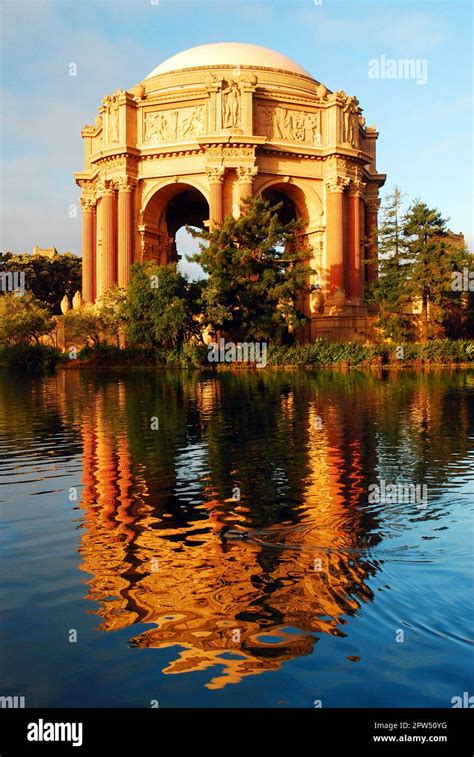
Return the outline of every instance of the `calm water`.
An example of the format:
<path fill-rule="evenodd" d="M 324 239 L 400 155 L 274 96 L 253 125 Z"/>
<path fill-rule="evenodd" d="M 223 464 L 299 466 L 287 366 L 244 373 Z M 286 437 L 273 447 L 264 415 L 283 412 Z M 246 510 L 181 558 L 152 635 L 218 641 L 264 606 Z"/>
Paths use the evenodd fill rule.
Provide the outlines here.
<path fill-rule="evenodd" d="M 293 373 L 205 376 L 144 370 L 114 375 L 69 371 L 44 379 L 15 379 L 0 374 L 1 422 L 0 532 L 4 570 L 2 595 L 1 694 L 25 695 L 27 706 L 148 706 L 157 699 L 160 707 L 193 706 L 312 707 L 315 699 L 327 706 L 451 706 L 451 698 L 472 690 L 472 514 L 474 503 L 474 371 L 392 376 Z M 368 486 L 381 481 L 428 485 L 427 503 L 368 501 Z M 224 541 L 220 534 L 225 525 L 250 530 L 248 541 Z"/>

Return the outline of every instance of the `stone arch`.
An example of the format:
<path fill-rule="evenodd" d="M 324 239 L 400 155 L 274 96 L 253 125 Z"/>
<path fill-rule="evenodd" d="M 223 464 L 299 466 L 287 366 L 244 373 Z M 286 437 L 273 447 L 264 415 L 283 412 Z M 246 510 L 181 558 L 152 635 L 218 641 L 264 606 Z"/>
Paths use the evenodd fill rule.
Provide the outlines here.
<path fill-rule="evenodd" d="M 168 179 L 155 185 L 146 192 L 142 200 L 138 229 L 140 238 L 141 260 L 155 260 L 161 265 L 178 259 L 175 239 L 177 231 L 184 225 L 188 224 L 202 228 L 209 219 L 209 200 L 207 188 L 193 179 L 184 178 L 172 181 Z"/>
<path fill-rule="evenodd" d="M 324 208 L 322 200 L 315 188 L 306 184 L 293 179 L 289 181 L 282 177 L 274 176 L 255 184 L 255 194 L 259 195 L 263 195 L 269 190 L 278 191 L 292 199 L 298 211 L 299 216 L 307 226 L 311 225 L 315 225 L 319 226 L 324 212 Z"/>

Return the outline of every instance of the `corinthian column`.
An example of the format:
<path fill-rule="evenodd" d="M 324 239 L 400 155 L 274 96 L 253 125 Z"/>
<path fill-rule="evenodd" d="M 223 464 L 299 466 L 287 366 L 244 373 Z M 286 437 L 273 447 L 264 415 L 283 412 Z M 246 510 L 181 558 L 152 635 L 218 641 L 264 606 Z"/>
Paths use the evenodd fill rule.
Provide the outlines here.
<path fill-rule="evenodd" d="M 253 181 L 258 171 L 257 167 L 247 166 L 241 166 L 237 168 L 237 173 L 239 189 L 239 194 L 240 204 L 247 197 L 251 196 L 253 193 Z"/>
<path fill-rule="evenodd" d="M 210 186 L 210 230 L 211 230 L 222 225 L 223 219 L 223 193 L 224 173 L 225 169 L 221 166 L 207 168 L 206 171 Z"/>
<path fill-rule="evenodd" d="M 348 191 L 348 202 L 347 206 L 348 216 L 348 293 L 349 297 L 359 299 L 362 297 L 362 290 L 363 276 L 361 254 L 360 225 L 360 199 L 363 189 L 363 183 L 359 181 L 352 181 Z"/>
<path fill-rule="evenodd" d="M 96 235 L 96 203 L 94 199 L 86 198 L 81 198 L 81 204 L 83 216 L 82 259 L 82 298 L 85 303 L 94 303 L 96 294 L 96 283 L 95 279 L 96 259 L 95 243 Z"/>
<path fill-rule="evenodd" d="M 126 288 L 129 282 L 130 276 L 130 270 L 133 260 L 133 200 L 134 182 L 127 177 L 118 180 L 118 283 L 119 287 Z"/>
<path fill-rule="evenodd" d="M 376 281 L 378 277 L 377 258 L 377 215 L 380 204 L 380 200 L 376 197 L 369 197 L 365 199 L 365 223 L 367 244 L 366 249 L 366 256 L 367 260 L 366 267 L 366 276 L 368 284 Z"/>
<path fill-rule="evenodd" d="M 344 226 L 343 211 L 343 196 L 344 190 L 348 183 L 348 180 L 342 177 L 334 177 L 326 181 L 326 205 L 327 209 L 326 230 L 326 263 L 329 274 L 329 284 L 331 294 L 337 289 L 344 289 L 343 260 L 343 249 L 344 237 L 343 230 Z"/>
<path fill-rule="evenodd" d="M 115 186 L 114 182 L 110 180 L 106 180 L 102 182 L 99 192 L 102 198 L 102 293 L 106 292 L 111 286 L 117 283 L 116 227 L 117 229 L 116 209 Z"/>

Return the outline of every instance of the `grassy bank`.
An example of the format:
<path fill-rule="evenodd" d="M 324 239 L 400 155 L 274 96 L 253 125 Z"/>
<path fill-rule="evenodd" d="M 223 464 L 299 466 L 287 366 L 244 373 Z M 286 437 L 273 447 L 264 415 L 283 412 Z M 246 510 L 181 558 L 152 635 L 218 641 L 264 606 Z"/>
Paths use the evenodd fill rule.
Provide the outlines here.
<path fill-rule="evenodd" d="M 373 344 L 366 345 L 355 342 L 346 342 L 334 343 L 318 339 L 315 343 L 289 346 L 269 346 L 267 352 L 267 367 L 300 368 L 407 366 L 474 364 L 474 342 L 468 341 L 434 340 L 423 344 L 408 343 L 399 345 Z M 82 366 L 165 366 L 187 368 L 214 369 L 215 364 L 209 363 L 207 346 L 198 344 L 185 344 L 182 349 L 163 350 L 120 349 L 106 344 L 95 348 L 86 348 L 79 353 L 77 360 L 63 359 L 63 363 L 72 368 Z M 218 364 L 218 369 L 254 367 L 250 364 L 240 363 Z"/>
<path fill-rule="evenodd" d="M 335 343 L 318 340 L 313 343 L 289 346 L 267 346 L 266 368 L 343 368 L 418 367 L 434 365 L 474 365 L 474 341 L 435 340 L 425 343 L 409 343 L 397 345 L 377 344 L 363 344 L 355 342 L 343 342 Z M 43 345 L 17 345 L 0 348 L 0 364 L 15 372 L 44 373 L 53 371 L 58 363 L 64 368 L 71 369 L 90 367 L 170 367 L 215 370 L 216 365 L 208 361 L 208 347 L 200 344 L 186 344 L 180 349 L 163 349 L 147 350 L 135 348 L 120 349 L 111 345 L 102 344 L 94 348 L 83 348 L 73 360 L 66 354 L 61 355 L 57 349 Z M 256 366 L 248 363 L 216 364 L 217 369 L 252 368 Z"/>

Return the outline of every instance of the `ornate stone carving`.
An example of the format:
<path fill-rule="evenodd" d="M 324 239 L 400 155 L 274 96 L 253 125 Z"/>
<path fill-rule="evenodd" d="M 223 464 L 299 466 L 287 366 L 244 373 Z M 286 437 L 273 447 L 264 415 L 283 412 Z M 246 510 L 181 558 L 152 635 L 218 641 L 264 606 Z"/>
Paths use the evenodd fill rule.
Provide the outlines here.
<path fill-rule="evenodd" d="M 349 187 L 348 194 L 358 198 L 362 197 L 364 192 L 365 186 L 365 182 L 356 179 L 351 181 Z"/>
<path fill-rule="evenodd" d="M 257 116 L 256 123 L 257 133 L 267 136 L 271 139 L 285 140 L 316 145 L 321 144 L 321 117 L 319 111 L 313 112 L 298 111 L 284 108 L 280 106 L 276 107 L 261 105 L 257 108 Z"/>
<path fill-rule="evenodd" d="M 255 147 L 238 147 L 218 144 L 214 146 L 208 147 L 206 152 L 210 160 L 219 160 L 228 158 L 235 159 L 246 159 L 255 157 Z"/>
<path fill-rule="evenodd" d="M 113 194 L 117 188 L 116 182 L 111 179 L 107 179 L 101 178 L 97 184 L 96 195 L 97 200 L 108 194 Z"/>
<path fill-rule="evenodd" d="M 159 141 L 168 141 L 187 138 L 204 134 L 205 130 L 205 109 L 203 105 L 199 105 L 193 107 L 181 108 L 177 110 L 167 111 L 160 111 L 150 112 L 145 115 L 144 122 L 144 143 L 155 143 Z"/>
<path fill-rule="evenodd" d="M 237 172 L 238 182 L 242 184 L 251 184 L 258 172 L 258 168 L 249 166 L 237 166 Z"/>
<path fill-rule="evenodd" d="M 358 146 L 358 100 L 354 97 L 348 97 L 342 111 L 343 125 L 343 130 L 342 141 L 354 146 Z"/>
<path fill-rule="evenodd" d="M 116 181 L 116 186 L 119 192 L 128 191 L 132 191 L 136 185 L 136 180 L 128 176 L 123 177 L 119 177 Z"/>
<path fill-rule="evenodd" d="M 345 188 L 349 185 L 350 181 L 348 177 L 335 176 L 326 179 L 326 186 L 330 192 L 335 193 L 340 193 L 344 192 Z"/>
<path fill-rule="evenodd" d="M 96 206 L 96 202 L 95 198 L 90 198 L 82 197 L 80 200 L 81 207 L 84 212 L 95 212 Z"/>
<path fill-rule="evenodd" d="M 228 86 L 222 90 L 222 124 L 223 128 L 239 128 L 241 117 L 241 94 L 239 86 L 237 82 L 231 79 L 228 83 Z"/>
<path fill-rule="evenodd" d="M 206 173 L 210 184 L 222 184 L 224 180 L 224 174 L 225 170 L 223 166 L 215 166 L 211 167 L 206 167 Z"/>
<path fill-rule="evenodd" d="M 123 90 L 119 90 L 113 95 L 109 95 L 104 98 L 103 103 L 107 110 L 108 114 L 108 131 L 107 135 L 109 143 L 118 143 L 120 140 L 119 107 L 118 99 L 124 92 Z"/>

